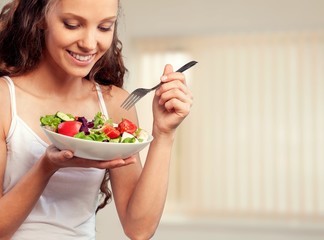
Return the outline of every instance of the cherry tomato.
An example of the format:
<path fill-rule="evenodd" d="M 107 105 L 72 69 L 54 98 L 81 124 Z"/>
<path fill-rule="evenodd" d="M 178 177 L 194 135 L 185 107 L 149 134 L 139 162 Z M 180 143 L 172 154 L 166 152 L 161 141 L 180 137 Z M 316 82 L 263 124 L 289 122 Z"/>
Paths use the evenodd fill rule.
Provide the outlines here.
<path fill-rule="evenodd" d="M 72 137 L 78 133 L 81 127 L 82 123 L 78 121 L 67 121 L 60 123 L 58 126 L 58 133 L 68 136 L 70 136 Z"/>
<path fill-rule="evenodd" d="M 118 124 L 118 129 L 121 134 L 124 132 L 126 132 L 132 134 L 137 130 L 137 126 L 132 122 L 130 120 L 124 119 Z"/>
<path fill-rule="evenodd" d="M 115 128 L 109 124 L 108 124 L 104 125 L 104 126 L 102 130 L 108 137 L 112 139 L 116 138 L 120 136 L 120 131 L 119 133 L 118 129 Z"/>

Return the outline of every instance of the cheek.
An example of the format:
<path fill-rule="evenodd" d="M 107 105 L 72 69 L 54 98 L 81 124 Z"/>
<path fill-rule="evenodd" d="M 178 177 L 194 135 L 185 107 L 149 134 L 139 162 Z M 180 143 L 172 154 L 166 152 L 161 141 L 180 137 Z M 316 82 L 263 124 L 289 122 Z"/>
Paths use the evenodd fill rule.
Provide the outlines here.
<path fill-rule="evenodd" d="M 106 37 L 97 42 L 100 44 L 98 44 L 101 51 L 104 52 L 108 51 L 110 48 L 112 44 L 113 37 L 109 37 L 109 38 Z"/>
<path fill-rule="evenodd" d="M 114 29 L 113 28 L 112 32 L 108 32 L 111 34 L 99 34 L 98 37 L 98 46 L 101 51 L 105 51 L 105 52 L 109 50 L 112 44 L 115 32 L 114 33 Z"/>
<path fill-rule="evenodd" d="M 45 35 L 45 39 L 46 47 L 49 49 L 55 49 L 62 46 L 63 44 L 62 38 L 58 38 L 59 34 L 52 34 L 50 31 L 49 33 Z"/>

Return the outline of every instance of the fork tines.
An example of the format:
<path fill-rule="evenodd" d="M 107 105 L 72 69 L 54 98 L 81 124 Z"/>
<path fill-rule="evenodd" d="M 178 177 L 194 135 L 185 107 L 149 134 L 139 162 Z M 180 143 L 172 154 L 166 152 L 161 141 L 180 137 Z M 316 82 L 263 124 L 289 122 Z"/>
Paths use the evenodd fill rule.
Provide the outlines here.
<path fill-rule="evenodd" d="M 121 107 L 127 110 L 128 110 L 138 102 L 146 93 L 145 94 L 138 92 L 141 90 L 139 89 L 136 90 L 129 95 L 121 105 Z"/>
<path fill-rule="evenodd" d="M 121 104 L 121 107 L 127 110 L 128 110 L 141 98 L 138 96 L 132 95 L 128 95 L 130 96 Z"/>
<path fill-rule="evenodd" d="M 127 110 L 128 110 L 133 106 L 143 97 L 148 93 L 156 89 L 162 85 L 163 83 L 161 82 L 151 89 L 139 88 L 133 91 L 125 100 L 121 105 L 121 107 Z M 177 70 L 176 72 L 182 72 L 188 69 L 193 66 L 198 62 L 195 61 L 191 61 L 189 62 Z"/>

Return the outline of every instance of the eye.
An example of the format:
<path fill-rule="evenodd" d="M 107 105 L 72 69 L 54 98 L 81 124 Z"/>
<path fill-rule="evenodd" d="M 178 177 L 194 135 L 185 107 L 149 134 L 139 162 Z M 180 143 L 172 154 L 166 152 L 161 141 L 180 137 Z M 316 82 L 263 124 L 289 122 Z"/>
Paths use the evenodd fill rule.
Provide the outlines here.
<path fill-rule="evenodd" d="M 103 32 L 108 32 L 112 30 L 113 25 L 109 25 L 111 26 L 99 26 L 98 29 Z"/>
<path fill-rule="evenodd" d="M 110 24 L 108 23 L 104 23 L 106 24 L 102 24 L 98 26 L 98 29 L 103 32 L 111 32 L 109 31 L 113 30 L 114 23 L 110 23 Z"/>
<path fill-rule="evenodd" d="M 65 21 L 63 21 L 64 26 L 68 29 L 72 30 L 77 29 L 80 25 L 77 23 Z"/>
<path fill-rule="evenodd" d="M 111 27 L 99 27 L 99 30 L 103 32 L 107 32 L 111 31 Z"/>

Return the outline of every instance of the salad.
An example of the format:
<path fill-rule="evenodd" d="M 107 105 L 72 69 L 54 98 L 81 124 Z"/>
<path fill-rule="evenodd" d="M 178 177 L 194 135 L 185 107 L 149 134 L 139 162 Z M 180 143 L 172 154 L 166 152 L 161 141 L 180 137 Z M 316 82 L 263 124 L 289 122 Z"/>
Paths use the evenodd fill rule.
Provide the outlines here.
<path fill-rule="evenodd" d="M 88 121 L 85 117 L 74 116 L 70 114 L 59 111 L 52 115 L 41 116 L 40 119 L 41 126 L 51 131 L 68 136 L 81 139 L 102 142 L 127 143 L 133 143 L 147 141 L 149 136 L 148 132 L 142 129 L 137 127 L 134 123 L 129 120 L 124 118 L 117 124 L 113 123 L 112 119 L 108 119 L 100 112 L 97 113 L 92 120 Z"/>

